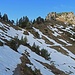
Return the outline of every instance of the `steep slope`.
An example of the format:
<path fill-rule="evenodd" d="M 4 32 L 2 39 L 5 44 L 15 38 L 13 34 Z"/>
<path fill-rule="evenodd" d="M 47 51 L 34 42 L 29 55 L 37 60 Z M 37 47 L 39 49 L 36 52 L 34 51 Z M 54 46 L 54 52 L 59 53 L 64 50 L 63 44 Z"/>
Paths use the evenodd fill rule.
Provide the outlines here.
<path fill-rule="evenodd" d="M 16 27 L 8 24 L 4 24 L 0 22 L 0 40 L 2 44 L 1 43 L 0 50 L 0 75 L 75 75 L 75 60 L 74 45 L 75 45 L 74 41 L 75 39 L 70 36 L 69 38 L 68 35 L 73 35 L 75 32 L 73 30 L 75 29 L 71 26 L 66 26 L 65 29 L 63 25 L 59 25 L 57 24 L 52 26 L 50 25 L 46 25 L 46 29 L 48 30 L 48 33 L 43 33 L 45 32 L 41 30 L 41 28 L 38 29 L 34 27 L 31 29 L 35 32 L 32 32 L 29 30 L 18 28 L 16 30 Z M 12 38 L 13 40 L 15 36 L 19 36 L 17 37 L 20 41 L 22 37 L 27 37 L 27 41 L 28 40 L 26 45 L 20 44 L 17 49 L 17 51 L 16 51 L 12 49 L 11 48 L 8 44 L 8 43 Z M 41 56 L 41 54 L 36 53 L 35 49 L 34 52 L 32 48 L 34 42 L 37 47 L 38 45 L 41 52 L 41 49 L 46 49 L 50 55 L 50 59 L 48 60 Z M 38 38 L 35 36 L 33 35 L 36 35 L 32 33 L 37 32 L 38 32 L 39 36 L 39 38 Z"/>
<path fill-rule="evenodd" d="M 20 59 L 21 55 L 14 51 L 10 48 L 8 46 L 4 45 L 5 46 L 0 46 L 0 75 L 12 75 L 13 73 L 13 72 L 17 66 L 17 64 L 20 64 L 21 62 L 21 61 Z"/>

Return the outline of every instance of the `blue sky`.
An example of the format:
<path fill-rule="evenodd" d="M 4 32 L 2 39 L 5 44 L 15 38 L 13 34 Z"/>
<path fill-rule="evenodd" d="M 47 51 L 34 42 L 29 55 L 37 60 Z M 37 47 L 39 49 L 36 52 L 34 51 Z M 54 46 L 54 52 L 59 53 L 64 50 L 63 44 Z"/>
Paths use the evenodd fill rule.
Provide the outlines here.
<path fill-rule="evenodd" d="M 71 11 L 75 13 L 75 0 L 0 0 L 0 11 L 2 14 L 7 13 L 9 18 L 9 19 L 13 19 L 16 20 L 16 19 L 21 17 L 24 16 L 28 16 L 30 20 L 32 19 L 33 21 L 33 19 L 38 17 L 39 16 L 43 17 L 44 19 L 46 15 L 50 12 L 70 12 Z"/>

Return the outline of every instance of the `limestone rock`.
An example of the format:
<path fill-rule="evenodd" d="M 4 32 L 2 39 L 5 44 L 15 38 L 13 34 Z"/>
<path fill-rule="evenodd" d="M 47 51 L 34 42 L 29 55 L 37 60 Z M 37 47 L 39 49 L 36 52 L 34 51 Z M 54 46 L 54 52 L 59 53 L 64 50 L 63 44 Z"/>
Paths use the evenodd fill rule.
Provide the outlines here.
<path fill-rule="evenodd" d="M 73 12 L 64 12 L 60 13 L 53 12 L 49 13 L 46 17 L 46 20 L 51 20 L 49 21 L 53 20 L 57 20 L 69 23 L 70 24 L 75 24 L 75 16 Z"/>

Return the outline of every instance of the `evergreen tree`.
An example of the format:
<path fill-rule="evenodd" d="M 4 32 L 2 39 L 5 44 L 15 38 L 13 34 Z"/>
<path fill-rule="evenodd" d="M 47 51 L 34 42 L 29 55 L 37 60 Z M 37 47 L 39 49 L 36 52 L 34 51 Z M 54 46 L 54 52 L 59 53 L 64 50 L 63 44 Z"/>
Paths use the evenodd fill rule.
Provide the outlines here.
<path fill-rule="evenodd" d="M 20 42 L 20 44 L 25 45 L 26 45 L 28 41 L 26 36 L 25 35 L 24 39 L 22 35 Z"/>
<path fill-rule="evenodd" d="M 1 11 L 0 13 L 0 20 L 2 18 Z"/>
<path fill-rule="evenodd" d="M 28 41 L 26 35 L 23 40 L 24 44 L 25 45 L 26 45 Z"/>
<path fill-rule="evenodd" d="M 19 26 L 19 23 L 17 18 L 16 23 L 16 25 Z"/>
<path fill-rule="evenodd" d="M 8 18 L 7 14 L 4 14 L 3 16 L 3 20 L 7 22 L 8 22 Z"/>
<path fill-rule="evenodd" d="M 72 37 L 73 37 L 74 40 L 75 38 L 75 32 Z"/>
<path fill-rule="evenodd" d="M 34 42 L 32 47 L 35 48 L 36 48 L 35 42 Z"/>
<path fill-rule="evenodd" d="M 23 41 L 23 36 L 22 36 L 20 41 L 22 45 Z"/>
<path fill-rule="evenodd" d="M 9 46 L 14 50 L 17 51 L 17 47 L 18 48 L 20 44 L 20 39 L 19 41 L 18 36 L 16 36 L 8 42 Z"/>
<path fill-rule="evenodd" d="M 39 46 L 36 46 L 36 53 L 40 55 L 40 51 Z"/>
<path fill-rule="evenodd" d="M 34 18 L 33 23 L 34 25 L 36 22 Z"/>
<path fill-rule="evenodd" d="M 12 38 L 9 42 L 10 47 L 14 50 L 17 51 L 18 46 L 15 40 L 13 39 Z"/>
<path fill-rule="evenodd" d="M 42 49 L 41 52 L 41 56 L 48 60 L 50 59 L 50 55 L 46 49 Z"/>
<path fill-rule="evenodd" d="M 11 20 L 11 23 L 14 24 L 14 20 Z"/>
<path fill-rule="evenodd" d="M 40 39 L 40 36 L 38 32 L 35 32 L 35 36 L 39 39 Z"/>
<path fill-rule="evenodd" d="M 25 22 L 28 23 L 29 21 L 29 19 L 26 15 L 25 17 Z"/>
<path fill-rule="evenodd" d="M 23 20 L 21 17 L 19 20 L 19 26 L 21 27 Z"/>
<path fill-rule="evenodd" d="M 24 28 L 28 26 L 29 28 L 30 24 L 29 19 L 26 15 L 24 18 L 23 16 L 23 20 L 21 26 L 23 28 Z"/>
<path fill-rule="evenodd" d="M 36 20 L 37 24 L 44 23 L 44 19 L 39 16 Z"/>

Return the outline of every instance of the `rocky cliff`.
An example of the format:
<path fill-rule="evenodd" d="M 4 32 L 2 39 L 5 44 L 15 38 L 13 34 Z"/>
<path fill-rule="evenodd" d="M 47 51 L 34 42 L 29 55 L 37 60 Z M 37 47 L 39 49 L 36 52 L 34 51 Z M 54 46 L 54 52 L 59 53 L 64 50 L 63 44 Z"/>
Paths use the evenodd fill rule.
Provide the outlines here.
<path fill-rule="evenodd" d="M 71 24 L 75 24 L 75 16 L 73 12 L 64 12 L 60 13 L 53 12 L 49 13 L 46 17 L 46 20 L 57 20 L 65 22 Z"/>

